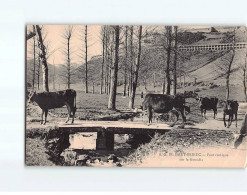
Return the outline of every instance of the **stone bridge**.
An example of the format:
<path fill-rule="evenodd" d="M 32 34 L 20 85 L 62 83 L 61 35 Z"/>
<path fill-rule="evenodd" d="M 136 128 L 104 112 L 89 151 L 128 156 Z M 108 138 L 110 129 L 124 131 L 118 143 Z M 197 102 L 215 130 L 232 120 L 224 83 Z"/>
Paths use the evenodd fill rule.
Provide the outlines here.
<path fill-rule="evenodd" d="M 55 140 L 55 142 L 61 142 L 57 140 L 61 140 L 63 144 L 67 147 L 69 144 L 69 135 L 78 133 L 87 132 L 96 132 L 97 134 L 96 146 L 96 150 L 114 150 L 114 134 L 148 134 L 161 133 L 165 133 L 171 130 L 171 127 L 167 124 L 161 123 L 163 124 L 153 124 L 149 126 L 143 123 L 132 122 L 120 121 L 82 121 L 84 122 L 72 124 L 58 123 L 55 125 L 53 124 L 49 125 L 49 122 L 47 125 L 33 124 L 29 124 L 26 130 L 26 137 L 34 137 L 37 133 L 41 136 L 45 137 L 52 142 Z"/>

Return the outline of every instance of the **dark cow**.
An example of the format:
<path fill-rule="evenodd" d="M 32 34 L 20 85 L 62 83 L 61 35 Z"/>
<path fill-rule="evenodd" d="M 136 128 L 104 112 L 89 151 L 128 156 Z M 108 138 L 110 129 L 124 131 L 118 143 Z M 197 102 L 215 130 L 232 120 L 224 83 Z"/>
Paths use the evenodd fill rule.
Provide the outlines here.
<path fill-rule="evenodd" d="M 29 100 L 28 102 L 36 102 L 42 110 L 41 120 L 41 124 L 44 124 L 46 123 L 47 116 L 49 108 L 50 109 L 59 108 L 64 106 L 65 104 L 68 110 L 68 116 L 66 122 L 66 124 L 69 120 L 71 114 L 72 112 L 72 123 L 74 122 L 74 118 L 76 110 L 76 91 L 72 89 L 68 89 L 66 90 L 54 92 L 43 92 L 39 93 L 33 92 L 30 93 Z M 43 115 L 45 112 L 45 118 L 44 123 L 43 122 Z"/>
<path fill-rule="evenodd" d="M 153 112 L 158 113 L 167 113 L 173 109 L 174 108 L 181 114 L 183 122 L 182 127 L 183 129 L 184 125 L 184 122 L 186 122 L 186 118 L 184 114 L 185 106 L 185 99 L 183 96 L 179 95 L 174 96 L 170 95 L 156 94 L 147 94 L 145 97 L 144 101 L 142 106 L 143 110 L 147 110 L 148 114 L 148 124 L 152 124 L 152 120 Z M 171 125 L 172 126 L 176 125 L 175 124 L 175 123 Z"/>
<path fill-rule="evenodd" d="M 199 98 L 200 106 L 201 114 L 203 117 L 203 113 L 206 120 L 206 111 L 209 110 L 213 110 L 214 112 L 214 120 L 216 115 L 217 115 L 217 110 L 218 98 L 213 97 L 211 98 L 205 97 L 201 97 Z"/>
<path fill-rule="evenodd" d="M 225 101 L 223 107 L 223 115 L 224 125 L 226 128 L 226 123 L 225 119 L 226 115 L 229 115 L 228 124 L 227 128 L 229 128 L 231 125 L 233 118 L 234 114 L 235 116 L 236 126 L 237 128 L 237 117 L 238 107 L 239 105 L 237 101 L 229 100 L 227 101 Z"/>

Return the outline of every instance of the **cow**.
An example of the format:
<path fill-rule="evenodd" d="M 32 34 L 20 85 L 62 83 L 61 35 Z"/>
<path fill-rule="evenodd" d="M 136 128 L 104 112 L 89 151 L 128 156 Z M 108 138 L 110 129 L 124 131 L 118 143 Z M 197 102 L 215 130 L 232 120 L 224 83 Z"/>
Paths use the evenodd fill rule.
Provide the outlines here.
<path fill-rule="evenodd" d="M 229 100 L 228 100 L 224 102 L 223 109 L 223 114 L 224 126 L 228 128 L 230 127 L 233 119 L 234 114 L 235 116 L 236 126 L 237 128 L 237 117 L 238 107 L 239 105 L 237 101 Z M 226 115 L 229 115 L 228 124 L 227 126 L 226 124 L 226 120 L 225 122 Z"/>
<path fill-rule="evenodd" d="M 207 97 L 199 97 L 198 99 L 200 104 L 200 108 L 202 117 L 203 117 L 203 113 L 206 120 L 206 111 L 209 110 L 213 110 L 214 112 L 214 120 L 217 114 L 217 110 L 218 98 L 214 97 L 209 98 Z"/>
<path fill-rule="evenodd" d="M 185 99 L 183 96 L 179 95 L 171 96 L 173 95 L 155 94 L 147 94 L 143 102 L 142 107 L 143 110 L 147 110 L 148 118 L 148 124 L 149 126 L 152 122 L 153 112 L 158 113 L 167 113 L 173 109 L 174 108 L 181 114 L 183 122 L 182 124 L 182 128 L 184 128 L 184 122 L 186 122 L 186 118 L 184 114 L 185 106 Z M 176 122 L 171 125 L 169 126 L 174 126 Z"/>
<path fill-rule="evenodd" d="M 36 102 L 38 105 L 42 110 L 41 120 L 41 124 L 45 125 L 47 120 L 46 121 L 47 118 L 48 110 L 51 109 L 63 107 L 65 104 L 68 110 L 68 116 L 66 122 L 65 120 L 66 124 L 69 120 L 71 113 L 72 113 L 72 123 L 74 122 L 74 118 L 76 110 L 76 91 L 72 89 L 68 89 L 66 90 L 59 91 L 53 92 L 43 92 L 37 93 L 34 91 L 33 91 L 30 93 L 28 103 L 32 102 Z M 43 115 L 45 112 L 45 119 L 43 124 Z"/>

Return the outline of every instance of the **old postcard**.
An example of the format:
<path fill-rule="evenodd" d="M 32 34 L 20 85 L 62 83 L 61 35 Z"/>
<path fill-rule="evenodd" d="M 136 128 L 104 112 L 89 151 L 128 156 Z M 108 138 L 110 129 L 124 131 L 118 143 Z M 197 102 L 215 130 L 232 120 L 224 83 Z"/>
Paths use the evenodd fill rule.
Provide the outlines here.
<path fill-rule="evenodd" d="M 30 166 L 77 166 L 100 167 L 199 167 L 242 168 L 246 167 L 247 151 L 247 28 L 243 26 L 173 26 L 121 25 L 108 26 L 100 25 L 26 25 L 26 77 L 25 100 L 26 104 L 25 155 L 25 165 Z"/>

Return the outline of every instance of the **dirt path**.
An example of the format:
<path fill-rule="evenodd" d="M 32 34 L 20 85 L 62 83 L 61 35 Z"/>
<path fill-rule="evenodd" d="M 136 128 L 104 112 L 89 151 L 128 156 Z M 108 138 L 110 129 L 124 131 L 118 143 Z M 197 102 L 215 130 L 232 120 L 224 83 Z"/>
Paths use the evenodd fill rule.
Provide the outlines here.
<path fill-rule="evenodd" d="M 109 126 L 122 127 L 135 128 L 166 129 L 164 130 L 170 129 L 170 130 L 179 128 L 180 121 L 173 127 L 171 127 L 165 123 L 160 123 L 158 120 L 158 124 L 155 120 L 149 127 L 146 123 L 147 119 L 146 115 L 144 118 L 140 117 L 135 117 L 131 119 L 125 120 L 124 119 L 117 121 L 95 121 L 75 120 L 75 124 L 68 124 L 64 123 L 64 119 L 56 117 L 56 118 L 50 116 L 50 121 L 45 125 L 40 125 L 38 120 L 34 119 L 31 117 L 27 117 L 27 129 L 38 128 L 46 128 L 48 127 L 69 125 L 74 126 L 91 126 L 89 125 L 96 126 Z M 207 119 L 203 120 L 204 122 L 200 123 L 193 122 L 194 117 L 202 117 L 200 116 L 196 116 L 192 114 L 187 116 L 188 120 L 185 126 L 185 129 L 200 129 L 221 130 L 230 131 L 234 133 L 239 133 L 242 122 L 245 114 L 247 110 L 247 103 L 240 103 L 239 107 L 238 118 L 238 124 L 237 128 L 235 119 L 229 129 L 224 126 L 223 117 L 223 113 L 222 109 L 218 109 L 218 113 L 215 120 L 213 117 L 213 112 L 208 110 L 206 115 Z M 197 111 L 192 111 L 195 112 Z"/>
<path fill-rule="evenodd" d="M 247 103 L 240 103 L 239 106 L 238 117 L 237 124 L 237 128 L 235 118 L 233 121 L 230 127 L 231 128 L 228 128 L 224 126 L 223 115 L 223 110 L 221 109 L 218 110 L 218 113 L 215 120 L 213 117 L 213 112 L 209 111 L 207 111 L 206 117 L 208 118 L 202 123 L 196 123 L 193 125 L 189 125 L 185 127 L 188 128 L 192 128 L 205 129 L 218 130 L 222 130 L 231 131 L 235 133 L 239 133 L 244 117 L 244 116 L 247 111 Z M 226 120 L 226 124 L 228 124 L 228 119 L 229 117 L 227 115 Z"/>

